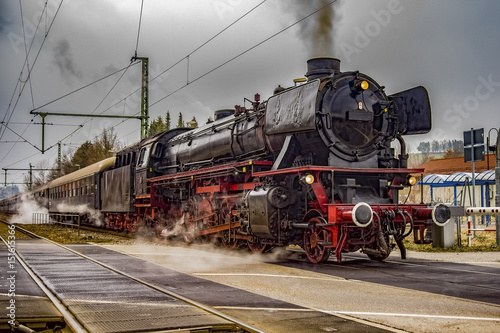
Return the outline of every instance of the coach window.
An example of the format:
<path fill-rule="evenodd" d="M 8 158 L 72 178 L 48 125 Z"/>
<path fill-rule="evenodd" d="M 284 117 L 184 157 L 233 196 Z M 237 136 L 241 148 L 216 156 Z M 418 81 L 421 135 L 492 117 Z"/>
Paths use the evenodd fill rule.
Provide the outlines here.
<path fill-rule="evenodd" d="M 95 194 L 94 181 L 94 176 L 91 176 L 90 180 L 91 182 L 90 187 L 91 191 L 91 195 L 94 195 Z"/>

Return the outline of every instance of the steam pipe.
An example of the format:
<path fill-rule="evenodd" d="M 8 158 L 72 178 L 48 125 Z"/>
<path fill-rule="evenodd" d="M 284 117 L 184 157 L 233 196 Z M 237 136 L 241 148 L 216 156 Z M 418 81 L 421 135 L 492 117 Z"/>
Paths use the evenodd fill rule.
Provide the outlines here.
<path fill-rule="evenodd" d="M 401 152 L 399 156 L 399 167 L 402 168 L 407 168 L 407 165 L 408 155 L 406 152 L 406 144 L 402 136 L 403 135 L 397 134 L 396 137 L 400 144 Z"/>

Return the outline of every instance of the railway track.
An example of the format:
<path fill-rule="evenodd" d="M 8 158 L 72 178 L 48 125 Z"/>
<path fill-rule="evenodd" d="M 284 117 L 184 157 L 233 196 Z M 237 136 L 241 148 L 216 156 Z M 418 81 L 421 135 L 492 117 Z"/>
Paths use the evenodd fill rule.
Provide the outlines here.
<path fill-rule="evenodd" d="M 205 305 L 166 289 L 138 278 L 91 258 L 68 247 L 59 244 L 16 226 L 15 230 L 34 238 L 28 242 L 19 241 L 15 244 L 16 260 L 48 297 L 64 318 L 67 325 L 66 332 L 149 332 L 182 329 L 188 332 L 263 332 L 258 329 Z M 94 311 L 98 309 L 97 316 L 92 316 L 90 308 Z M 5 246 L 12 248 L 5 239 Z"/>
<path fill-rule="evenodd" d="M 383 262 L 370 261 L 360 254 L 349 254 L 341 264 L 335 262 L 333 258 L 321 265 L 313 265 L 300 258 L 301 253 L 288 251 L 279 258 L 274 254 L 263 256 L 212 249 L 208 250 L 206 244 L 182 247 L 143 243 L 103 245 L 85 244 L 67 245 L 69 251 L 39 239 L 18 243 L 21 253 L 38 275 L 52 279 L 51 288 L 68 299 L 84 299 L 85 305 L 94 312 L 107 316 L 109 312 L 105 308 L 120 289 L 127 289 L 129 299 L 120 303 L 145 304 L 146 300 L 153 301 L 157 297 L 142 289 L 141 293 L 127 281 L 129 276 L 207 306 L 263 331 L 276 333 L 297 332 L 328 332 L 332 331 L 397 332 L 445 332 L 451 330 L 496 332 L 499 319 L 499 289 L 496 285 L 500 267 L 496 262 L 481 264 L 414 259 L 403 262 L 396 256 Z M 98 266 L 71 250 L 126 274 L 121 278 L 105 274 L 102 267 L 90 274 L 97 278 L 89 292 L 89 281 L 72 277 L 76 270 L 87 271 L 86 261 Z M 229 323 L 229 330 L 252 331 Z M 136 332 L 146 332 L 144 323 L 155 322 L 149 317 Z M 67 300 L 62 304 L 70 309 L 76 306 Z M 78 290 L 87 292 L 87 296 L 75 296 Z M 164 312 L 166 308 L 165 302 L 159 302 Z M 64 263 L 62 267 L 54 267 L 56 262 Z M 104 291 L 96 291 L 100 283 Z"/>

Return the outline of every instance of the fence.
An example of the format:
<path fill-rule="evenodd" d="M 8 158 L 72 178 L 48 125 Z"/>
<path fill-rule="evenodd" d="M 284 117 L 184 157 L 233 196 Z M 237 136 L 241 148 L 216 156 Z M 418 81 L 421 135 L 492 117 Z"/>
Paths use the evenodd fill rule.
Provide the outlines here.
<path fill-rule="evenodd" d="M 80 234 L 80 215 L 76 214 L 65 214 L 49 213 L 51 214 L 43 213 L 32 213 L 32 224 L 58 224 L 74 227 L 76 224 L 78 228 L 78 237 Z"/>

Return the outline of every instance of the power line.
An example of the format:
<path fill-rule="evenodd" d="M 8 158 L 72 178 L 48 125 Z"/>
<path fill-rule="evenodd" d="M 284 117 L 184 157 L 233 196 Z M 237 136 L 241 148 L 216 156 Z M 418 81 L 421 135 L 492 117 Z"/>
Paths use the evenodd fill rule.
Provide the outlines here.
<path fill-rule="evenodd" d="M 193 83 L 212 73 L 222 67 L 259 46 L 275 37 L 312 16 L 335 3 L 338 0 L 333 0 L 316 10 L 290 25 L 272 35 L 267 38 L 244 51 L 235 56 L 198 77 L 158 100 L 152 104 L 150 104 L 150 108 L 162 101 L 178 92 Z M 148 82 L 151 82 L 158 77 L 171 69 L 187 58 L 204 45 L 205 45 L 209 42 L 207 41 L 186 56 L 181 59 L 152 79 Z M 227 29 L 235 23 L 240 20 L 265 2 L 264 0 L 241 17 L 232 23 L 231 24 L 209 40 L 210 41 Z M 120 103 L 125 99 L 129 97 L 141 89 L 137 89 L 126 97 L 113 105 L 109 109 Z M 115 126 L 118 126 L 128 120 L 124 120 L 119 123 Z M 136 115 L 140 112 L 138 112 L 134 115 Z"/>
<path fill-rule="evenodd" d="M 139 40 L 141 25 L 143 9 L 144 0 L 142 0 L 141 3 L 140 15 L 138 29 L 136 45 L 135 52 L 135 56 L 137 57 L 138 46 L 139 44 Z"/>
<path fill-rule="evenodd" d="M 83 86 L 75 90 L 55 99 L 35 108 L 31 111 L 35 111 L 60 100 L 71 95 L 84 89 L 103 80 L 116 74 L 122 71 L 126 70 L 130 67 L 138 63 L 139 62 L 136 62 L 128 65 L 120 69 L 101 78 Z"/>
<path fill-rule="evenodd" d="M 31 53 L 31 49 L 36 38 L 33 38 L 31 42 L 29 50 L 26 53 L 26 55 L 19 77 L 16 82 L 15 87 L 8 105 L 7 110 L 4 116 L 3 121 L 9 122 L 14 112 L 15 106 L 9 117 L 9 110 L 12 105 L 18 86 L 20 87 L 20 84 L 25 83 L 30 79 L 29 73 L 30 73 L 28 58 L 30 53 Z M 34 35 L 35 37 L 39 28 L 44 12 L 46 12 L 47 4 L 46 3 L 42 12 L 35 30 Z M 25 81 L 22 80 L 22 76 L 24 68 L 28 64 L 28 75 Z M 21 19 L 23 30 L 23 36 L 24 34 L 24 21 L 22 8 L 21 4 L 21 0 L 20 0 L 21 15 Z M 3 133 L 0 128 L 0 140 L 3 136 L 4 130 Z M 22 93 L 22 90 L 20 91 L 18 99 Z M 25 50 L 26 48 L 26 40 L 25 42 Z M 31 80 L 30 83 L 31 85 Z M 17 106 L 17 101 L 16 104 Z"/>
<path fill-rule="evenodd" d="M 25 29 L 23 12 L 21 0 L 19 0 L 22 27 L 23 33 L 24 45 L 26 56 L 26 60 L 25 62 L 27 66 L 28 72 L 30 71 L 28 57 L 29 55 L 27 47 Z M 32 84 L 30 75 L 27 79 L 28 80 L 29 80 L 30 89 L 32 105 L 34 108 L 34 101 Z M 45 11 L 46 6 L 45 4 L 44 11 Z M 40 17 L 39 24 L 41 20 L 41 18 Z M 38 26 L 37 29 L 38 31 Z M 36 35 L 36 30 L 35 33 Z M 31 46 L 30 49 L 31 51 Z"/>
<path fill-rule="evenodd" d="M 22 86 L 19 93 L 16 101 L 6 122 L 1 122 L 6 128 L 16 108 L 24 90 L 26 83 L 29 79 L 37 61 L 45 42 L 58 14 L 64 0 L 61 0 L 52 20 L 44 36 L 43 40 L 32 64 L 31 69 L 28 68 L 28 72 L 27 79 Z M 17 144 L 16 142 L 11 148 L 4 156 L 0 161 L 1 162 L 7 157 Z M 22 139 L 25 132 L 26 132 L 30 125 L 26 126 L 26 127 L 21 135 L 13 131 L 17 135 Z M 28 62 L 28 56 L 31 50 L 31 45 L 25 60 L 25 64 L 29 63 Z M 5 130 L 0 134 L 0 139 L 4 136 Z M 38 150 L 40 150 L 37 147 L 27 141 L 27 142 Z M 46 10 L 47 4 L 46 1 L 44 10 Z M 17 89 L 15 89 L 12 95 L 14 95 Z M 7 108 L 6 117 L 9 112 Z M 39 23 L 40 25 L 41 18 L 43 15 L 43 11 Z M 33 46 L 34 37 L 31 44 Z M 9 102 L 9 109 L 11 105 Z M 24 70 L 24 64 L 22 68 Z M 9 128 L 9 130 L 13 130 Z M 12 97 L 11 100 L 12 103 Z"/>
<path fill-rule="evenodd" d="M 53 25 L 59 11 L 64 0 L 61 0 L 61 1 L 51 22 L 50 26 L 49 26 L 35 58 L 32 65 L 30 71 L 29 69 L 28 74 L 27 78 L 29 78 L 30 77 L 43 47 L 50 31 Z M 9 122 L 15 110 L 23 92 L 26 85 L 27 80 L 22 86 L 17 99 L 14 105 L 8 120 L 7 119 L 7 123 Z M 0 135 L 0 140 L 2 137 L 2 135 Z M 27 63 L 28 59 L 26 59 Z M 23 67 L 24 69 L 24 64 Z"/>
<path fill-rule="evenodd" d="M 193 54 L 211 41 L 227 30 L 242 19 L 266 2 L 267 0 L 262 1 L 240 17 L 227 26 L 212 37 L 203 43 L 188 54 L 180 59 L 172 65 L 154 77 L 149 80 L 149 84 L 155 80 L 159 77 L 167 72 L 182 62 L 187 58 Z M 138 88 L 132 92 L 128 95 L 106 109 L 103 112 L 107 111 L 126 100 L 128 98 L 142 89 Z M 124 120 L 117 125 L 119 125 L 127 120 Z"/>
<path fill-rule="evenodd" d="M 167 98 L 171 96 L 179 91 L 183 89 L 187 86 L 199 80 L 215 71 L 236 59 L 252 50 L 273 38 L 303 21 L 317 13 L 322 10 L 330 6 L 338 0 L 333 0 L 324 6 L 311 13 L 299 20 L 274 34 L 262 41 L 249 48 L 230 59 L 212 69 L 196 78 L 196 79 L 192 80 L 169 94 L 163 97 L 149 106 L 152 107 Z"/>

